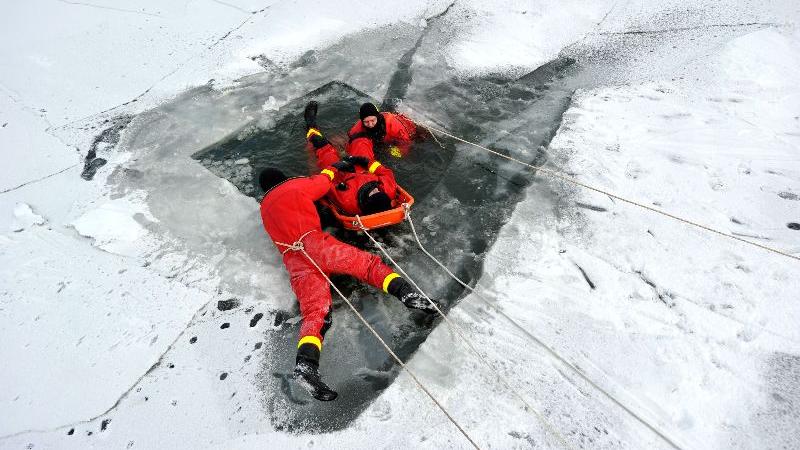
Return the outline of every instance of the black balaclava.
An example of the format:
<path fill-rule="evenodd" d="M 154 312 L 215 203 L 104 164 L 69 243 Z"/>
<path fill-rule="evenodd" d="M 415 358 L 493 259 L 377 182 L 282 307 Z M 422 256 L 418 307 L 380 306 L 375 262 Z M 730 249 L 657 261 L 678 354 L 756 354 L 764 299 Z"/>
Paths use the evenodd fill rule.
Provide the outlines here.
<path fill-rule="evenodd" d="M 383 192 L 379 190 L 379 183 L 376 181 L 372 181 L 364 184 L 358 191 L 358 204 L 363 215 L 368 215 L 386 211 L 392 208 L 391 200 L 389 196 Z"/>
<path fill-rule="evenodd" d="M 377 107 L 371 102 L 367 102 L 362 104 L 359 111 L 359 116 L 361 120 L 365 119 L 366 117 L 373 116 L 379 116 L 379 112 Z"/>
<path fill-rule="evenodd" d="M 288 179 L 288 178 L 283 172 L 278 169 L 274 168 L 266 168 L 260 173 L 259 178 L 259 184 L 263 191 L 267 192 L 274 187 L 279 184 Z"/>
<path fill-rule="evenodd" d="M 360 121 L 369 116 L 374 116 L 378 119 L 376 125 L 372 128 L 368 128 L 364 127 L 366 135 L 375 142 L 381 142 L 385 136 L 386 132 L 386 127 L 385 120 L 382 114 L 380 114 L 377 107 L 372 103 L 368 102 L 361 105 L 359 112 Z"/>

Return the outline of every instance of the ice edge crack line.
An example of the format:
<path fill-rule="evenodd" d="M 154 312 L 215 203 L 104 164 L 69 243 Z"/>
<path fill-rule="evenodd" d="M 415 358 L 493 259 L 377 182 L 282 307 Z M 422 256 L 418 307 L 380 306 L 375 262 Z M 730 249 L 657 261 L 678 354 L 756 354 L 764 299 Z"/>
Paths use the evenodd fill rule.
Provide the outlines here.
<path fill-rule="evenodd" d="M 91 114 L 55 127 L 48 127 L 47 131 L 49 134 L 51 129 L 63 129 L 71 125 L 88 120 L 95 117 L 103 115 L 130 104 L 136 102 L 147 94 L 160 83 L 177 72 L 192 60 L 199 56 L 199 53 L 190 56 L 168 73 L 155 82 L 144 91 L 132 99 L 125 102 L 96 113 Z M 215 47 L 236 31 L 242 27 L 256 15 L 265 11 L 274 5 L 270 4 L 263 8 L 253 12 L 249 12 L 250 16 L 216 40 L 216 41 L 205 48 L 209 50 Z M 67 0 L 58 0 L 65 2 Z"/>
<path fill-rule="evenodd" d="M 194 324 L 199 314 L 213 302 L 209 301 L 202 305 L 193 315 L 184 328 L 173 341 L 159 356 L 156 362 L 151 365 L 144 374 L 139 377 L 127 390 L 123 392 L 111 406 L 101 413 L 87 419 L 78 421 L 63 425 L 45 429 L 33 429 L 25 430 L 2 436 L 0 436 L 0 441 L 6 440 L 26 434 L 54 432 L 60 430 L 70 427 L 74 428 L 78 425 L 91 423 L 102 417 L 107 415 L 119 406 L 142 381 L 146 377 L 162 364 L 165 357 L 183 337 L 188 329 Z"/>
<path fill-rule="evenodd" d="M 584 279 L 587 283 L 589 286 L 591 290 L 595 290 L 596 286 L 593 282 L 589 277 L 586 272 L 581 266 L 576 263 L 574 263 L 581 273 Z"/>
<path fill-rule="evenodd" d="M 95 8 L 135 14 L 143 15 L 160 18 L 164 18 L 161 15 L 142 11 L 131 10 L 127 9 L 107 6 L 91 4 L 89 3 L 76 2 L 67 0 L 57 0 L 66 4 L 84 6 L 91 7 Z"/>
<path fill-rule="evenodd" d="M 670 28 L 658 30 L 640 30 L 599 32 L 594 34 L 606 36 L 623 35 L 639 35 L 660 34 L 674 32 L 678 32 L 717 28 L 732 28 L 739 27 L 762 26 L 787 27 L 787 24 L 764 22 L 750 22 L 748 23 L 724 24 L 714 24 L 680 27 Z"/>
<path fill-rule="evenodd" d="M 236 5 L 219 0 L 210 0 L 216 3 L 225 6 L 229 7 L 236 10 L 246 14 L 252 14 L 255 12 L 253 11 L 246 10 Z"/>
<path fill-rule="evenodd" d="M 76 163 L 58 171 L 44 176 L 37 179 L 31 180 L 23 183 L 17 186 L 0 191 L 0 194 L 8 193 L 21 188 L 25 186 L 39 182 L 62 173 L 79 165 L 81 163 Z"/>

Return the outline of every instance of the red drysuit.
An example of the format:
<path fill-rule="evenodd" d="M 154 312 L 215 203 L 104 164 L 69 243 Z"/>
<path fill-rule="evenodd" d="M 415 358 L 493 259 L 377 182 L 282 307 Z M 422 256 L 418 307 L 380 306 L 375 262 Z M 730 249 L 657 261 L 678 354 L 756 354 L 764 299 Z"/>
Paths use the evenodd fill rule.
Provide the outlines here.
<path fill-rule="evenodd" d="M 377 256 L 341 242 L 321 230 L 320 220 L 314 202 L 328 193 L 332 186 L 330 177 L 324 173 L 336 174 L 334 170 L 328 169 L 322 174 L 306 177 L 292 178 L 276 186 L 267 193 L 261 203 L 261 215 L 265 230 L 283 255 L 283 262 L 289 274 L 292 288 L 299 302 L 303 320 L 300 332 L 300 343 L 311 342 L 321 349 L 322 329 L 331 304 L 331 295 L 328 282 L 302 251 L 288 249 L 284 244 L 291 245 L 299 240 L 308 254 L 326 274 L 346 274 L 385 291 L 389 281 L 397 275 Z"/>
<path fill-rule="evenodd" d="M 401 157 L 407 154 L 411 143 L 417 137 L 417 127 L 412 120 L 401 114 L 382 112 L 383 126 L 379 121 L 380 130 L 368 130 L 360 120 L 348 131 L 349 142 L 347 149 L 348 154 L 374 159 L 373 145 L 377 143 L 384 143 L 390 146 L 390 152 L 393 156 Z"/>
<path fill-rule="evenodd" d="M 350 152 L 350 146 L 348 146 L 348 154 L 356 156 L 365 156 L 369 161 L 368 167 L 364 168 L 355 165 L 355 173 L 338 171 L 333 181 L 334 187 L 328 192 L 327 197 L 341 212 L 351 216 L 362 214 L 358 202 L 358 194 L 361 187 L 370 182 L 376 181 L 380 190 L 392 199 L 396 198 L 397 184 L 392 171 L 373 159 L 370 149 L 370 155 L 356 155 Z M 321 170 L 340 160 L 338 152 L 330 143 L 316 150 L 317 162 Z"/>

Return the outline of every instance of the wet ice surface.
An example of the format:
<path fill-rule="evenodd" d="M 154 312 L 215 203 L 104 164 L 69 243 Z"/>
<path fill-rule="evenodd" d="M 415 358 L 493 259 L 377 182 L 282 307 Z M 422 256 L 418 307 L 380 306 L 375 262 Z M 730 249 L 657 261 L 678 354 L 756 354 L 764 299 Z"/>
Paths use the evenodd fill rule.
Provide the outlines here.
<path fill-rule="evenodd" d="M 204 309 L 165 328 L 177 332 L 189 320 L 186 330 L 149 370 L 135 368 L 129 396 L 102 417 L 9 441 L 39 446 L 54 442 L 82 448 L 110 443 L 163 446 L 165 440 L 231 448 L 224 440 L 257 434 L 276 447 L 285 440 L 295 445 L 363 442 L 363 433 L 386 434 L 388 442 L 415 444 L 425 441 L 458 445 L 460 438 L 404 376 L 399 376 L 372 336 L 340 305 L 322 364 L 326 375 L 344 396 L 324 411 L 287 379 L 293 359 L 297 322 L 294 300 L 277 254 L 264 235 L 254 198 L 253 168 L 262 163 L 253 148 L 207 170 L 189 158 L 199 149 L 217 146 L 243 124 L 256 124 L 243 138 L 263 136 L 284 116 L 291 124 L 277 137 L 302 146 L 302 127 L 298 115 L 308 91 L 337 79 L 373 98 L 403 97 L 400 108 L 470 139 L 510 153 L 528 162 L 563 165 L 536 148 L 548 139 L 575 88 L 635 80 L 671 66 L 664 61 L 690 59 L 754 27 L 725 27 L 708 34 L 686 29 L 680 33 L 594 36 L 588 43 L 567 50 L 552 64 L 526 76 L 456 76 L 437 50 L 453 30 L 434 24 L 425 29 L 403 24 L 356 35 L 285 65 L 257 57 L 266 71 L 221 89 L 210 83 L 136 117 L 124 132 L 120 148 L 130 152 L 130 161 L 104 147 L 97 152 L 111 163 L 98 171 L 98 179 L 111 173 L 113 207 L 146 192 L 149 214 L 132 214 L 124 229 L 102 221 L 118 209 L 102 206 L 76 224 L 104 251 L 121 251 L 103 240 L 106 234 L 142 229 L 167 239 L 166 245 L 143 258 L 150 274 L 209 291 L 186 299 L 210 301 Z M 484 285 L 508 283 L 524 289 L 502 300 L 529 329 L 541 332 L 592 372 L 592 377 L 662 423 L 677 437 L 715 437 L 721 428 L 735 437 L 752 427 L 789 446 L 796 422 L 797 363 L 795 347 L 766 342 L 780 349 L 760 369 L 726 372 L 725 366 L 759 343 L 759 324 L 732 331 L 726 315 L 748 323 L 747 307 L 732 309 L 726 300 L 709 302 L 710 313 L 697 312 L 677 291 L 669 270 L 637 267 L 633 273 L 597 262 L 598 248 L 584 256 L 575 248 L 537 260 L 541 248 L 519 245 L 545 237 L 530 225 L 542 219 L 550 232 L 568 222 L 570 243 L 595 240 L 584 214 L 595 214 L 597 228 L 611 227 L 611 241 L 640 232 L 613 233 L 615 207 L 602 199 L 580 197 L 572 190 L 536 181 L 522 204 L 517 202 L 530 177 L 515 166 L 442 138 L 446 152 L 432 147 L 416 153 L 422 158 L 437 154 L 434 183 L 424 186 L 412 178 L 420 204 L 414 213 L 423 240 L 435 254 L 472 283 L 480 276 Z M 408 357 L 414 367 L 479 438 L 496 446 L 551 444 L 539 423 L 519 409 L 515 399 L 486 377 L 486 371 L 441 328 L 417 351 L 432 327 L 416 324 L 403 307 L 383 295 L 337 278 L 367 316 Z M 547 354 L 518 351 L 531 345 L 523 335 L 466 300 L 449 312 L 476 337 L 482 351 L 575 443 L 589 447 L 656 447 L 659 443 L 613 404 L 597 403 L 598 393 L 548 365 Z M 405 225 L 381 233 L 380 237 L 426 288 L 454 303 L 464 293 L 415 250 Z M 750 384 L 710 385 L 700 377 L 725 380 L 735 376 L 765 377 L 759 388 L 770 395 L 758 406 L 736 399 L 724 406 L 725 388 Z M 109 398 L 68 412 L 39 426 L 56 426 L 104 411 L 117 397 L 109 388 Z M 681 409 L 693 397 L 736 410 L 753 409 L 752 422 L 715 416 L 711 406 Z M 330 133 L 343 132 L 356 112 L 344 103 L 339 111 L 324 112 Z M 301 174 L 309 170 L 309 161 L 281 148 L 281 162 Z M 566 116 L 561 130 L 581 136 L 580 110 Z M 273 432 L 273 427 L 298 431 L 329 430 L 346 426 L 353 425 L 322 437 Z M 503 238 L 495 242 L 495 225 L 509 218 L 513 207 L 518 209 Z M 657 328 L 671 344 L 663 347 L 646 339 L 651 327 Z M 214 269 L 211 280 L 198 279 L 194 269 L 207 263 Z M 774 226 L 791 234 L 798 219 L 793 215 Z M 626 296 L 615 289 L 622 283 L 637 299 L 609 308 Z M 793 205 L 793 190 L 782 187 L 775 197 Z M 645 181 L 645 164 L 624 172 Z M 721 332 L 699 323 L 719 315 Z M 482 266 L 487 250 L 498 255 L 487 271 Z M 395 167 L 412 167 L 413 160 L 397 161 L 381 156 Z M 665 243 L 676 246 L 684 237 L 666 238 L 647 229 Z M 657 356 L 663 354 L 677 363 L 666 370 Z M 747 218 L 737 214 L 731 222 L 747 230 Z M 523 253 L 511 265 L 502 259 L 518 249 Z M 759 260 L 746 270 L 772 271 Z M 553 275 L 544 286 L 525 284 Z M 689 265 L 669 264 L 678 273 Z M 33 214 L 47 215 L 32 202 Z M 20 240 L 37 235 L 23 230 Z M 572 259 L 565 267 L 550 262 Z M 366 59 L 378 51 L 386 58 Z M 663 26 L 657 21 L 638 28 Z M 522 366 L 527 377 L 515 377 Z M 111 305 L 132 305 L 121 299 Z M 367 244 L 353 235 L 344 238 Z M 631 371 L 631 361 L 643 363 Z M 691 390 L 694 381 L 704 389 Z"/>
<path fill-rule="evenodd" d="M 434 53 L 442 33 L 433 20 L 425 29 L 401 24 L 382 34 L 370 31 L 349 37 L 325 51 L 308 53 L 287 68 L 261 59 L 268 72 L 241 80 L 239 84 L 220 92 L 202 87 L 151 113 L 137 127 L 130 144 L 133 148 L 151 145 L 166 150 L 178 145 L 181 161 L 168 160 L 196 174 L 179 180 L 181 184 L 200 176 L 197 192 L 180 187 L 199 201 L 209 189 L 209 178 L 190 166 L 186 158 L 197 141 L 209 142 L 205 149 L 192 155 L 215 175 L 230 181 L 242 192 L 258 200 L 257 171 L 266 166 L 276 166 L 295 176 L 316 172 L 314 162 L 305 147 L 301 108 L 312 98 L 321 102 L 320 125 L 333 142 L 343 146 L 346 131 L 352 125 L 359 104 L 366 99 L 385 99 L 422 122 L 445 128 L 455 134 L 501 151 L 529 164 L 539 165 L 548 161 L 544 148 L 555 131 L 575 89 L 626 78 L 628 74 L 617 69 L 628 61 L 609 60 L 603 52 L 616 44 L 614 36 L 598 48 L 571 52 L 520 78 L 495 75 L 465 77 L 448 74 L 446 62 Z M 261 377 L 267 410 L 278 429 L 325 431 L 345 427 L 395 378 L 398 368 L 374 338 L 336 298 L 333 328 L 327 338 L 321 366 L 326 382 L 341 393 L 338 401 L 328 404 L 316 403 L 289 381 L 298 326 L 296 306 L 286 279 L 263 279 L 257 269 L 261 264 L 280 267 L 278 255 L 267 245 L 255 205 L 237 199 L 241 216 L 223 224 L 241 224 L 221 232 L 219 218 L 208 216 L 197 218 L 197 242 L 205 252 L 223 253 L 218 268 L 229 288 L 262 297 L 272 292 L 284 307 L 273 312 Z M 399 181 L 418 199 L 412 214 L 426 248 L 471 286 L 482 274 L 482 263 L 501 226 L 507 221 L 533 177 L 519 166 L 440 137 L 442 148 L 432 140 L 418 146 L 407 158 L 397 159 L 379 151 L 377 157 L 396 171 Z M 336 282 L 403 359 L 409 358 L 433 328 L 389 297 L 339 277 Z M 375 232 L 391 254 L 431 297 L 441 299 L 449 310 L 464 294 L 463 288 L 440 271 L 416 246 L 406 224 Z M 399 63 L 390 58 L 360 66 L 364 44 L 394 52 Z M 147 182 L 147 189 L 166 191 L 181 173 L 164 164 L 165 177 Z M 339 238 L 376 252 L 364 236 L 332 230 Z M 247 124 L 228 136 L 220 132 L 243 118 Z M 211 243 L 198 232 L 221 234 L 223 246 Z M 664 46 L 646 39 L 632 47 Z M 137 186 L 131 173 L 119 186 Z M 417 54 L 422 56 L 415 65 L 408 65 Z M 167 218 L 172 204 L 163 203 Z M 172 143 L 163 140 L 165 132 L 171 136 Z M 230 204 L 223 198 L 225 210 L 230 212 Z M 211 130 L 197 128 L 212 123 Z"/>
<path fill-rule="evenodd" d="M 482 260 L 500 227 L 505 223 L 531 179 L 514 166 L 457 148 L 445 139 L 417 143 L 408 156 L 397 159 L 381 148 L 375 156 L 395 170 L 399 183 L 417 198 L 412 215 L 428 249 L 457 275 L 471 285 L 480 277 Z M 541 146 L 546 145 L 569 101 L 572 85 L 563 81 L 575 62 L 564 58 L 518 79 L 496 76 L 446 80 L 425 90 L 424 97 L 429 107 L 447 120 L 438 124 L 466 138 L 492 143 L 495 148 L 508 151 L 527 163 L 542 164 L 546 158 Z M 268 407 L 278 427 L 291 429 L 328 430 L 346 426 L 397 374 L 394 361 L 339 300 L 335 299 L 334 327 L 327 339 L 321 367 L 326 381 L 341 392 L 338 401 L 327 405 L 311 401 L 287 381 L 293 363 L 298 325 L 278 324 L 281 330 L 273 333 L 269 344 L 272 349 L 265 363 L 267 391 L 281 390 L 285 396 L 267 396 Z M 282 106 L 277 112 L 269 111 L 218 143 L 192 156 L 214 173 L 231 181 L 243 192 L 260 200 L 256 177 L 259 170 L 267 166 L 279 167 L 291 175 L 304 175 L 317 172 L 314 160 L 305 145 L 302 109 L 311 98 L 320 102 L 320 128 L 342 148 L 361 102 L 375 99 L 341 82 L 331 82 Z M 391 299 L 344 278 L 336 280 L 400 357 L 407 360 L 429 333 L 432 324 Z M 464 288 L 435 267 L 417 247 L 407 223 L 374 232 L 393 257 L 431 297 L 440 299 L 448 311 L 463 294 Z M 414 83 L 407 63 L 424 41 L 424 34 L 401 59 L 398 70 L 390 73 L 389 95 L 404 94 Z M 379 251 L 363 235 L 330 229 L 338 238 L 375 252 Z M 496 128 L 505 120 L 516 120 L 526 116 L 526 127 L 512 131 L 511 136 Z M 398 103 L 399 99 L 391 96 L 386 102 Z M 263 91 L 272 93 L 267 85 Z"/>

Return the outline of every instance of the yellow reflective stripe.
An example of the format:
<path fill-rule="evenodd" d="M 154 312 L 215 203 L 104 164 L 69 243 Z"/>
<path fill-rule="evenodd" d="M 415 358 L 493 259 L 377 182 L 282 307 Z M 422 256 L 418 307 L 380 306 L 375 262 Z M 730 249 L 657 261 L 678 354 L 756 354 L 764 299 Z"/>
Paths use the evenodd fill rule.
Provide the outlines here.
<path fill-rule="evenodd" d="M 393 280 L 400 277 L 400 275 L 394 272 L 385 277 L 383 281 L 382 286 L 384 292 L 388 293 L 388 287 L 392 280 Z"/>
<path fill-rule="evenodd" d="M 391 146 L 389 150 L 390 155 L 397 158 L 401 158 L 403 157 L 402 153 L 399 148 L 400 147 L 395 146 Z"/>
<path fill-rule="evenodd" d="M 374 173 L 377 169 L 377 168 L 381 166 L 381 163 L 377 162 L 379 161 L 374 161 L 369 167 L 368 171 L 371 173 Z"/>
<path fill-rule="evenodd" d="M 309 128 L 309 129 L 306 135 L 306 139 L 308 139 L 313 135 L 317 135 L 322 136 L 321 132 L 318 130 L 314 128 Z"/>
<path fill-rule="evenodd" d="M 327 175 L 330 179 L 331 180 L 333 180 L 334 176 L 334 172 L 328 169 L 324 169 L 319 173 Z"/>
<path fill-rule="evenodd" d="M 313 344 L 314 345 L 321 351 L 322 343 L 320 339 L 315 336 L 311 335 L 307 336 L 305 336 L 300 339 L 298 343 L 298 348 L 304 344 L 309 343 Z"/>

